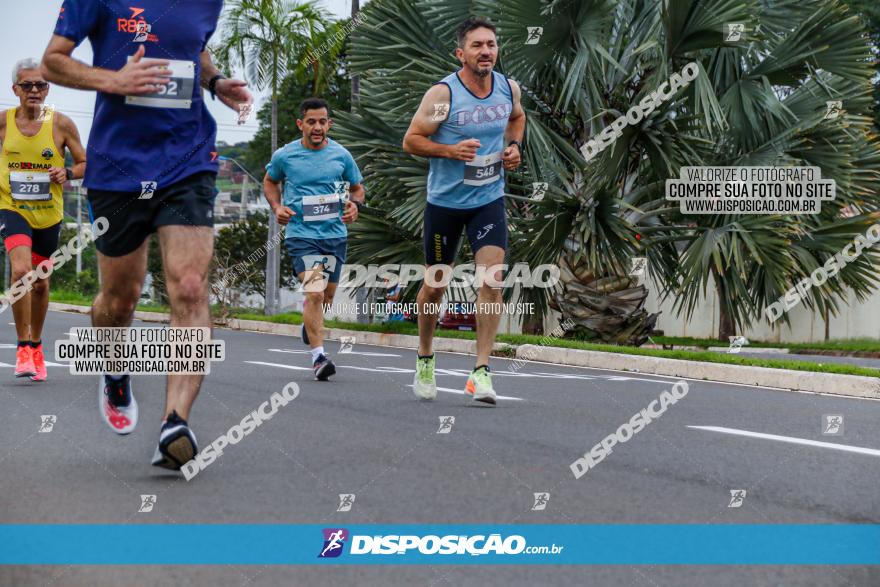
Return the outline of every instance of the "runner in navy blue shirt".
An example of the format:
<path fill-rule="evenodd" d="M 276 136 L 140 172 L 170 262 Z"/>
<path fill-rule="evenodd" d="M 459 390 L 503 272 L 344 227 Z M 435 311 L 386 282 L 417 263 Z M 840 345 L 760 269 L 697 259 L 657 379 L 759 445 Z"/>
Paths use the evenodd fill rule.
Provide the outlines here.
<path fill-rule="evenodd" d="M 201 88 L 205 88 L 236 112 L 253 101 L 244 81 L 223 79 L 205 48 L 217 25 L 223 0 L 188 0 L 181 2 L 154 0 L 64 0 L 42 67 L 45 79 L 60 85 L 97 92 L 94 119 L 87 147 L 89 162 L 84 179 L 92 218 L 106 217 L 110 229 L 96 241 L 102 281 L 91 311 L 93 327 L 129 326 L 144 282 L 149 235 L 158 231 L 173 327 L 209 327 L 208 272 L 213 253 L 213 219 L 214 181 L 217 169 L 215 141 L 216 126 L 205 105 Z M 168 377 L 165 417 L 152 464 L 176 470 L 198 453 L 195 437 L 186 423 L 203 377 L 199 375 L 173 375 Z M 129 376 L 104 376 L 98 390 L 102 418 L 117 434 L 129 434 L 137 424 L 138 412 Z M 91 66 L 71 58 L 72 51 L 87 38 L 95 54 Z"/>

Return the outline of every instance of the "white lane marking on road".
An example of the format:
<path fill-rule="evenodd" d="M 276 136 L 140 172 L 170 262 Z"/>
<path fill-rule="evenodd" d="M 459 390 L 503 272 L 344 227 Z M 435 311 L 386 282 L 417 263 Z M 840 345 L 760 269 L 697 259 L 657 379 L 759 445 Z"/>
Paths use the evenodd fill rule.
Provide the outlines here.
<path fill-rule="evenodd" d="M 465 369 L 447 369 L 435 368 L 435 374 L 438 375 L 461 376 L 467 377 L 470 375 L 470 371 Z"/>
<path fill-rule="evenodd" d="M 352 351 L 343 354 L 361 355 L 366 356 L 389 357 L 394 357 L 399 358 L 401 355 L 396 354 L 384 353 L 364 352 L 358 351 Z M 267 349 L 268 351 L 275 352 L 295 354 L 310 354 L 310 350 L 299 350 L 277 349 Z"/>
<path fill-rule="evenodd" d="M 566 374 L 540 373 L 516 373 L 500 371 L 492 371 L 493 376 L 526 377 L 560 379 L 591 380 L 611 380 L 618 381 L 639 379 L 635 378 L 620 377 L 616 378 Z M 337 365 L 337 368 L 346 368 L 370 372 L 391 373 L 415 373 L 414 369 L 386 366 L 366 367 L 351 365 Z M 446 375 L 451 376 L 466 377 L 470 376 L 470 371 L 465 369 L 435 369 L 436 376 Z M 246 363 L 300 370 L 311 370 L 311 368 L 256 361 L 245 361 Z M 299 351 L 278 351 L 290 353 L 299 353 Z M 654 383 L 663 383 L 653 380 L 643 380 Z"/>
<path fill-rule="evenodd" d="M 395 373 L 414 373 L 414 369 L 406 369 L 402 368 L 381 366 L 379 367 L 363 367 L 348 365 L 337 365 L 337 368 L 347 368 L 372 372 Z M 268 366 L 276 367 L 294 370 L 299 370 L 312 371 L 312 368 L 258 361 L 244 361 L 245 363 Z"/>
<path fill-rule="evenodd" d="M 313 371 L 312 368 L 289 365 L 278 364 L 266 362 L 254 361 L 245 361 L 245 363 L 260 365 L 276 367 L 294 370 L 309 371 Z"/>
<path fill-rule="evenodd" d="M 342 365 L 338 367 L 344 367 L 358 370 L 374 372 L 395 373 L 414 373 L 413 369 L 405 369 L 393 367 L 385 367 L 371 368 L 347 365 Z M 283 368 L 287 369 L 305 371 L 311 371 L 312 369 L 304 367 L 271 363 L 258 361 L 245 361 L 245 363 Z M 462 395 L 466 393 L 463 389 L 459 389 L 442 387 L 437 387 L 438 391 Z M 509 396 L 497 395 L 498 399 L 520 401 L 524 398 L 513 397 Z M 411 383 L 408 387 L 412 387 Z"/>
<path fill-rule="evenodd" d="M 534 373 L 524 372 L 519 374 L 523 376 L 527 376 L 547 378 L 568 379 L 586 380 L 599 379 L 600 377 L 566 373 L 556 373 L 536 372 Z"/>
<path fill-rule="evenodd" d="M 793 437 L 783 436 L 715 426 L 686 426 L 689 428 L 749 437 L 817 447 L 880 457 L 880 450 L 841 444 L 818 441 Z"/>
<path fill-rule="evenodd" d="M 13 368 L 14 366 L 13 364 L 3 363 L 5 362 L 0 362 L 0 368 L 9 367 Z"/>
<path fill-rule="evenodd" d="M 437 390 L 440 391 L 462 395 L 466 394 L 465 390 L 461 389 L 441 387 L 437 386 Z M 522 398 L 501 395 L 496 395 L 497 399 L 520 401 L 524 400 Z M 414 385 L 410 384 L 406 386 L 412 388 Z"/>

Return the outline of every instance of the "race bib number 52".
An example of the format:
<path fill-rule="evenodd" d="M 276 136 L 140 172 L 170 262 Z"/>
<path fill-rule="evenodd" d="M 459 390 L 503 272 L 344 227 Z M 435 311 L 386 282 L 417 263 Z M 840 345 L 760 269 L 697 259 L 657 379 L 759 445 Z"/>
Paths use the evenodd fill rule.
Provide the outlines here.
<path fill-rule="evenodd" d="M 168 108 L 187 109 L 191 108 L 194 87 L 195 65 L 193 61 L 171 60 L 167 67 L 171 73 L 167 85 L 160 86 L 156 92 L 138 96 L 125 96 L 126 105 L 132 105 L 157 108 Z M 155 59 L 142 59 L 146 63 L 159 60 Z"/>

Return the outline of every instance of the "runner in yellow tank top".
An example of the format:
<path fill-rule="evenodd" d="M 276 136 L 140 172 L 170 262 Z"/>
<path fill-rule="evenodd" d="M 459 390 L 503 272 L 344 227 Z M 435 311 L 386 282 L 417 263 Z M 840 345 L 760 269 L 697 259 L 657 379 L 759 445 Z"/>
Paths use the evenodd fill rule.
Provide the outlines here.
<path fill-rule="evenodd" d="M 42 78 L 38 61 L 27 59 L 18 62 L 13 70 L 13 90 L 21 105 L 0 114 L 0 233 L 10 260 L 12 285 L 18 282 L 37 265 L 51 263 L 49 257 L 57 250 L 63 212 L 63 183 L 69 179 L 80 178 L 84 175 L 86 155 L 75 126 L 70 118 L 44 106 L 49 84 Z M 48 306 L 49 280 L 38 277 L 30 289 L 12 305 L 18 340 L 15 375 L 41 381 L 47 379 L 41 340 L 42 330 Z M 64 168 L 64 148 L 69 150 L 75 164 L 72 168 Z"/>

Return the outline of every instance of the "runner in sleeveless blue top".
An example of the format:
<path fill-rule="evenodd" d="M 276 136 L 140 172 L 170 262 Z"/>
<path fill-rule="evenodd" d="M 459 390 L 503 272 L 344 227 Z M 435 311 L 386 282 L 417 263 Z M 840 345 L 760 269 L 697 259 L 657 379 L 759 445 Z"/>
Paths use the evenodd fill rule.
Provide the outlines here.
<path fill-rule="evenodd" d="M 467 379 L 466 390 L 475 400 L 494 405 L 496 400 L 488 363 L 500 320 L 502 270 L 507 244 L 507 226 L 504 202 L 504 171 L 519 167 L 526 119 L 520 100 L 520 88 L 516 83 L 493 71 L 498 55 L 496 27 L 486 19 L 471 17 L 458 28 L 456 55 L 463 67 L 434 85 L 425 94 L 406 134 L 403 145 L 405 152 L 429 158 L 429 171 L 424 229 L 424 248 L 426 260 L 426 278 L 418 295 L 419 347 L 413 389 L 419 399 L 432 400 L 436 395 L 435 362 L 432 346 L 438 311 L 464 229 L 467 233 L 479 273 L 483 267 L 486 274 L 477 296 L 477 348 L 476 367 Z"/>
<path fill-rule="evenodd" d="M 332 125 L 329 106 L 325 100 L 311 97 L 300 104 L 297 125 L 303 136 L 277 150 L 273 155 L 263 181 L 264 193 L 280 225 L 286 225 L 285 242 L 304 295 L 303 322 L 301 330 L 303 342 L 310 346 L 313 369 L 316 380 L 325 381 L 335 373 L 335 365 L 325 353 L 323 346 L 323 310 L 332 305 L 347 250 L 347 224 L 355 221 L 365 198 L 362 176 L 350 152 L 327 136 Z"/>
<path fill-rule="evenodd" d="M 236 112 L 253 101 L 243 81 L 224 79 L 205 48 L 217 25 L 223 0 L 205 0 L 171 3 L 161 0 L 64 0 L 42 65 L 45 78 L 63 86 L 97 92 L 94 118 L 87 148 L 89 160 L 84 180 L 92 219 L 106 217 L 109 229 L 96 240 L 102 287 L 90 310 L 93 327 L 128 327 L 145 279 L 149 235 L 158 232 L 173 327 L 211 327 L 208 300 L 208 272 L 213 253 L 213 205 L 217 167 L 215 143 L 216 126 L 203 101 L 202 87 Z M 202 381 L 202 375 L 172 375 L 167 378 L 166 403 L 159 440 L 151 464 L 177 471 L 198 452 L 196 439 L 186 422 Z M 102 376 L 97 393 L 101 417 L 118 435 L 132 432 L 139 417 L 129 375 Z M 72 52 L 87 38 L 94 54 L 92 67 L 73 58 Z"/>

